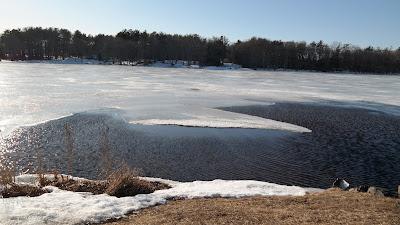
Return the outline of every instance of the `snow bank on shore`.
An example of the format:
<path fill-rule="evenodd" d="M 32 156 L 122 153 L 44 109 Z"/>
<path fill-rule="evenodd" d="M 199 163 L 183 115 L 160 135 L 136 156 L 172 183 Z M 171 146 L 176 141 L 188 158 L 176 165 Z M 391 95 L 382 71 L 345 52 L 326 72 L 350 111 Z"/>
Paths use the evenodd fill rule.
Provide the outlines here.
<path fill-rule="evenodd" d="M 83 193 L 64 191 L 54 187 L 45 187 L 52 191 L 37 197 L 21 197 L 4 199 L 0 199 L 0 220 L 2 225 L 26 225 L 57 224 L 77 224 L 93 222 L 99 222 L 113 218 L 120 218 L 130 212 L 160 204 L 165 204 L 168 199 L 179 198 L 228 197 L 264 196 L 279 195 L 285 195 L 300 196 L 316 190 L 293 186 L 286 186 L 266 182 L 246 180 L 225 180 L 182 182 L 151 178 L 142 178 L 145 179 L 163 182 L 169 184 L 172 188 L 164 190 L 159 190 L 150 194 L 143 194 L 132 197 L 128 197 L 118 198 L 104 194 L 100 195 L 93 195 L 89 193 Z M 29 175 L 25 175 L 20 182 L 35 182 Z"/>

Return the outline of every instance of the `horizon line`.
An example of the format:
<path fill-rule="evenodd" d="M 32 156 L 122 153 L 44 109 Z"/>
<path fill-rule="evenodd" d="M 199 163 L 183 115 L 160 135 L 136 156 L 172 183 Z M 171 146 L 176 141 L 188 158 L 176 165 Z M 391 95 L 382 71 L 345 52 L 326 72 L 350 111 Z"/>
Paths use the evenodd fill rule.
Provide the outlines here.
<path fill-rule="evenodd" d="M 228 43 L 231 44 L 235 43 L 239 41 L 247 41 L 256 38 L 264 39 L 272 41 L 291 42 L 301 43 L 303 42 L 307 44 L 315 42 L 316 43 L 321 41 L 326 44 L 330 46 L 337 44 L 349 45 L 353 47 L 363 49 L 371 47 L 375 49 L 396 51 L 400 49 L 400 46 L 396 47 L 391 45 L 392 46 L 379 46 L 370 44 L 365 46 L 358 44 L 348 42 L 338 41 L 334 41 L 328 42 L 324 40 L 312 40 L 314 41 L 298 40 L 272 39 L 267 37 L 259 36 L 255 35 L 250 37 L 234 40 L 236 41 L 231 41 L 230 38 L 224 35 L 218 35 L 208 36 L 197 33 L 181 33 L 171 32 L 171 33 L 158 30 L 154 30 L 150 32 L 150 31 L 146 29 L 132 28 L 124 28 L 114 34 L 98 32 L 96 34 L 84 32 L 83 30 L 77 29 L 73 29 L 51 26 L 23 26 L 25 27 L 11 28 L 3 28 L 3 30 L 0 30 L 0 36 L 2 36 L 6 30 L 21 30 L 30 28 L 53 29 L 65 29 L 69 31 L 73 34 L 76 30 L 86 35 L 90 35 L 94 37 L 98 35 L 107 35 L 115 37 L 120 32 L 124 30 L 137 30 L 141 32 L 147 32 L 148 34 L 155 33 L 161 33 L 169 35 L 180 35 L 184 36 L 189 35 L 197 35 L 202 38 L 207 39 L 211 39 L 215 37 L 219 37 L 223 36 L 228 38 Z"/>

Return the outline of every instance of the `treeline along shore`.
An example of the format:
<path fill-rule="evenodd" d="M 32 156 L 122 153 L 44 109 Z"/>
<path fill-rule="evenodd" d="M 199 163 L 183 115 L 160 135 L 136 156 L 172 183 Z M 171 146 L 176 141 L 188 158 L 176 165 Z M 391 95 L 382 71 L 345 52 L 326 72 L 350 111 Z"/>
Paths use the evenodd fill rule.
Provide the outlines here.
<path fill-rule="evenodd" d="M 377 48 L 371 47 L 361 48 L 354 45 L 338 43 L 328 45 L 322 41 L 309 43 L 303 42 L 272 40 L 254 37 L 243 41 L 229 42 L 225 36 L 209 38 L 204 38 L 196 34 L 183 35 L 141 31 L 137 30 L 124 30 L 115 35 L 87 35 L 79 31 L 72 32 L 66 29 L 33 27 L 28 27 L 20 29 L 5 30 L 0 37 L 0 58 L 8 60 L 35 60 L 62 59 L 70 57 L 93 59 L 115 63 L 128 62 L 135 62 L 150 63 L 155 61 L 172 60 L 183 60 L 191 64 L 198 64 L 202 66 L 219 66 L 226 62 L 234 63 L 247 68 L 258 69 L 272 69 L 309 70 L 327 72 L 338 72 L 343 71 L 361 73 L 400 74 L 400 47 L 396 49 L 390 48 Z"/>

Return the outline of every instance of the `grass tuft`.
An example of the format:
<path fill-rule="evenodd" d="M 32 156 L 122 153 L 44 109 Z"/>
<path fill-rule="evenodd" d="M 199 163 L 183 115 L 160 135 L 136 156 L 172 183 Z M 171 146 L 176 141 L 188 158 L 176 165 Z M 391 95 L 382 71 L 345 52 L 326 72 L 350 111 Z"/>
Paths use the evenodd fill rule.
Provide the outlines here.
<path fill-rule="evenodd" d="M 72 134 L 72 130 L 69 124 L 67 122 L 64 126 L 65 134 L 65 145 L 66 149 L 67 167 L 67 171 L 69 175 L 73 175 L 73 169 L 74 153 L 73 149 L 74 143 Z"/>
<path fill-rule="evenodd" d="M 125 165 L 116 170 L 111 173 L 107 179 L 108 186 L 106 190 L 107 194 L 118 197 L 133 196 L 139 194 L 148 194 L 153 192 L 157 189 L 152 183 L 138 178 L 138 174 L 139 174 L 137 170 L 132 169 Z"/>
<path fill-rule="evenodd" d="M 14 170 L 8 167 L 0 167 L 0 185 L 7 185 L 13 183 L 15 180 L 15 174 Z"/>

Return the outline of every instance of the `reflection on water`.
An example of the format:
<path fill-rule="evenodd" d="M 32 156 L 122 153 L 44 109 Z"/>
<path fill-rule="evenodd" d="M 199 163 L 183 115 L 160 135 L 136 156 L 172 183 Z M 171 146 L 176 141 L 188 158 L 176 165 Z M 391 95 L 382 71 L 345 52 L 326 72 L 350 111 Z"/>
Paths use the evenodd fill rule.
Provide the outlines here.
<path fill-rule="evenodd" d="M 36 169 L 38 161 L 37 155 L 43 155 L 45 169 L 50 170 L 58 168 L 65 172 L 67 166 L 68 156 L 66 152 L 65 124 L 69 124 L 72 131 L 74 152 L 74 176 L 95 177 L 102 165 L 101 153 L 103 133 L 107 129 L 107 144 L 115 161 L 120 163 L 125 162 L 135 167 L 141 168 L 147 176 L 154 176 L 179 180 L 212 179 L 219 178 L 232 179 L 240 177 L 245 179 L 247 159 L 253 157 L 251 153 L 256 151 L 261 147 L 267 149 L 273 149 L 283 138 L 292 134 L 279 131 L 274 131 L 251 129 L 223 129 L 170 126 L 157 126 L 129 125 L 123 121 L 107 115 L 96 114 L 76 114 L 76 115 L 48 122 L 31 127 L 18 129 L 4 142 L 3 147 L 6 151 L 4 155 L 14 161 L 21 171 Z"/>
<path fill-rule="evenodd" d="M 73 143 L 73 175 L 93 178 L 98 174 L 103 162 L 104 132 L 107 132 L 107 147 L 116 163 L 125 162 L 132 166 L 141 168 L 145 175 L 184 181 L 194 180 L 227 179 L 253 179 L 286 184 L 327 188 L 336 177 L 343 177 L 355 185 L 365 184 L 376 185 L 392 189 L 400 183 L 400 118 L 366 110 L 298 104 L 277 104 L 272 106 L 232 107 L 227 110 L 269 118 L 291 123 L 309 128 L 314 132 L 304 134 L 252 129 L 223 129 L 168 126 L 154 126 L 130 125 L 121 120 L 103 114 L 79 114 L 27 128 L 21 128 L 13 132 L 2 144 L 3 158 L 17 166 L 20 171 L 34 170 L 40 161 L 45 170 L 58 169 L 65 172 L 67 169 L 68 155 L 66 151 L 65 124 L 68 124 L 71 130 Z"/>

